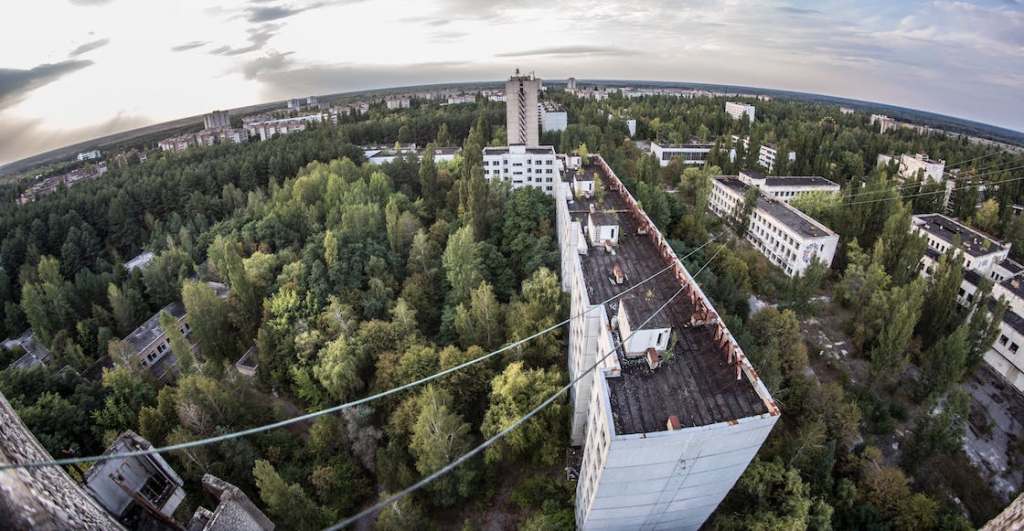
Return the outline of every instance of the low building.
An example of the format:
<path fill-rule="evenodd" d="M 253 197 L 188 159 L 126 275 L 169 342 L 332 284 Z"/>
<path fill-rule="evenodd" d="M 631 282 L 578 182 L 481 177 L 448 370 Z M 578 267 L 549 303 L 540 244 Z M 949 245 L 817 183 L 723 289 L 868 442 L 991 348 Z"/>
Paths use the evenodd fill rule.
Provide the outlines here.
<path fill-rule="evenodd" d="M 767 197 L 787 204 L 794 199 L 808 193 L 816 192 L 831 193 L 840 193 L 840 185 L 819 176 L 778 176 L 768 177 L 756 171 L 741 171 L 738 177 L 745 184 L 755 186 Z"/>
<path fill-rule="evenodd" d="M 155 453 L 124 458 L 113 458 L 96 462 L 84 476 L 85 490 L 111 514 L 126 523 L 144 520 L 154 517 L 159 521 L 171 519 L 174 512 L 185 497 L 182 480 L 160 454 Z M 103 455 L 150 450 L 152 446 L 146 439 L 129 430 L 120 434 Z"/>
<path fill-rule="evenodd" d="M 672 159 L 677 158 L 681 159 L 684 165 L 704 165 L 710 152 L 714 148 L 714 144 L 692 141 L 691 143 L 683 144 L 660 144 L 656 142 L 651 142 L 650 149 L 657 159 L 660 166 L 664 167 L 669 165 Z"/>
<path fill-rule="evenodd" d="M 254 345 L 247 350 L 235 363 L 235 367 L 238 372 L 244 376 L 250 377 L 255 377 L 258 366 L 258 356 L 257 347 Z"/>
<path fill-rule="evenodd" d="M 204 490 L 217 499 L 218 503 L 215 509 L 211 511 L 203 507 L 196 509 L 187 527 L 187 531 L 271 531 L 275 530 L 275 525 L 250 499 L 242 490 L 230 483 L 210 474 L 204 474 L 202 481 Z"/>
<path fill-rule="evenodd" d="M 155 253 L 148 251 L 144 251 L 127 262 L 123 266 L 129 273 L 137 269 L 144 270 L 155 257 Z"/>
<path fill-rule="evenodd" d="M 561 173 L 554 148 L 550 146 L 535 146 L 529 147 L 520 144 L 502 147 L 484 147 L 483 152 L 483 168 L 485 179 L 509 183 L 513 189 L 525 187 L 533 187 L 541 190 L 550 195 L 555 195 L 555 185 L 561 181 Z"/>
<path fill-rule="evenodd" d="M 736 102 L 725 102 L 725 112 L 731 116 L 735 120 L 741 119 L 746 115 L 747 119 L 751 122 L 755 121 L 756 108 L 752 105 Z"/>
<path fill-rule="evenodd" d="M 181 333 L 187 338 L 191 335 L 191 329 L 187 321 L 187 313 L 183 304 L 179 302 L 175 302 L 166 306 L 159 312 L 153 315 L 122 340 L 123 347 L 119 353 L 120 359 L 114 361 L 124 364 L 137 364 L 142 368 L 148 371 L 157 379 L 163 381 L 169 381 L 176 377 L 178 372 L 177 359 L 171 348 L 170 340 L 165 331 L 160 324 L 160 317 L 162 313 L 166 312 L 176 319 Z"/>
<path fill-rule="evenodd" d="M 48 177 L 34 184 L 30 187 L 17 198 L 16 202 L 23 205 L 55 192 L 62 186 L 69 188 L 86 181 L 97 179 L 108 171 L 107 162 L 99 162 L 94 164 L 86 164 L 67 173 Z"/>
<path fill-rule="evenodd" d="M 812 218 L 783 202 L 768 198 L 759 193 L 757 203 L 750 216 L 750 222 L 745 237 L 774 264 L 790 276 L 800 276 L 815 260 L 819 260 L 827 267 L 831 265 L 838 243 L 838 235 Z M 743 210 L 746 192 L 749 186 L 737 176 L 722 176 L 714 178 L 714 185 L 708 205 L 714 213 L 722 217 L 735 217 Z"/>
<path fill-rule="evenodd" d="M 934 160 L 929 158 L 924 154 L 919 153 L 913 155 L 903 154 L 898 157 L 898 175 L 904 179 L 916 179 L 920 178 L 937 182 L 943 182 L 945 175 L 945 160 Z M 877 158 L 877 162 L 879 166 L 884 166 L 890 164 L 894 157 L 890 155 L 879 154 Z"/>
<path fill-rule="evenodd" d="M 765 143 L 760 146 L 759 150 L 758 163 L 769 172 L 772 172 L 776 163 L 778 155 L 778 147 L 769 143 Z M 796 159 L 796 151 L 789 151 L 786 155 L 786 159 L 790 162 L 794 162 Z"/>
<path fill-rule="evenodd" d="M 870 118 L 870 123 L 873 125 L 878 124 L 881 132 L 883 134 L 898 127 L 898 122 L 894 119 L 885 115 L 876 114 L 872 114 Z"/>
<path fill-rule="evenodd" d="M 455 158 L 461 154 L 461 147 L 438 147 L 433 149 L 433 159 L 435 163 L 448 162 L 452 162 Z"/>
<path fill-rule="evenodd" d="M 99 150 L 93 150 L 80 153 L 76 157 L 78 161 L 96 160 L 100 159 L 102 155 Z"/>
<path fill-rule="evenodd" d="M 51 360 L 51 354 L 49 350 L 34 337 L 33 329 L 29 328 L 18 337 L 5 340 L 0 344 L 6 350 L 24 352 L 21 356 L 10 364 L 8 368 L 21 369 L 27 369 L 39 366 L 44 366 Z"/>
<path fill-rule="evenodd" d="M 546 101 L 538 104 L 541 121 L 541 132 L 561 131 L 565 130 L 567 126 L 567 114 L 566 109 L 561 105 L 550 101 Z"/>
<path fill-rule="evenodd" d="M 368 151 L 364 149 L 364 154 L 370 164 L 376 165 L 380 165 L 392 162 L 401 157 L 406 157 L 411 156 L 419 159 L 419 151 L 414 144 L 410 147 L 395 147 L 375 149 Z"/>

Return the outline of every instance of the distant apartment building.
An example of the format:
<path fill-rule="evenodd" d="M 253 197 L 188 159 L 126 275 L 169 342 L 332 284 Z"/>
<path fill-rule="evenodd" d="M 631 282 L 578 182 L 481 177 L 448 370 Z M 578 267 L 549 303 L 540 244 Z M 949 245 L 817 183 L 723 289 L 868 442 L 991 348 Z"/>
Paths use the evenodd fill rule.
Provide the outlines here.
<path fill-rule="evenodd" d="M 898 127 L 898 122 L 894 119 L 885 115 L 876 114 L 872 114 L 870 118 L 870 124 L 874 125 L 878 123 L 881 132 L 883 134 Z"/>
<path fill-rule="evenodd" d="M 789 276 L 799 276 L 817 259 L 827 267 L 831 265 L 838 243 L 838 235 L 817 221 L 784 202 L 768 198 L 759 192 L 757 204 L 753 210 L 745 237 L 752 245 Z M 749 186 L 740 177 L 721 176 L 714 179 L 714 185 L 709 202 L 709 207 L 716 215 L 726 218 L 738 216 L 744 207 L 745 194 Z"/>
<path fill-rule="evenodd" d="M 660 144 L 656 142 L 651 142 L 650 148 L 651 152 L 657 159 L 660 166 L 664 167 L 669 165 L 673 159 L 679 158 L 685 165 L 704 165 L 710 152 L 714 148 L 714 144 L 696 141 L 691 141 L 690 143 L 684 144 Z"/>
<path fill-rule="evenodd" d="M 627 129 L 631 138 L 636 135 L 636 131 L 637 123 L 636 119 L 627 119 L 626 122 Z"/>
<path fill-rule="evenodd" d="M 898 175 L 905 179 L 915 179 L 922 177 L 926 180 L 930 180 L 936 182 L 941 182 L 944 180 L 945 168 L 945 160 L 934 160 L 929 158 L 924 154 L 919 153 L 913 155 L 903 154 L 898 157 Z M 891 155 L 879 154 L 877 160 L 879 166 L 887 165 L 895 158 Z"/>
<path fill-rule="evenodd" d="M 244 123 L 244 127 L 247 132 L 248 136 L 253 138 L 258 137 L 263 141 L 272 138 L 276 135 L 285 135 L 306 130 L 309 123 L 320 123 L 323 119 L 323 114 L 310 114 L 301 116 L 277 119 L 269 119 Z"/>
<path fill-rule="evenodd" d="M 502 147 L 484 147 L 483 152 L 483 166 L 484 176 L 490 181 L 497 181 L 509 183 L 513 189 L 531 187 L 539 189 L 550 195 L 554 195 L 556 186 L 561 180 L 560 165 L 552 146 L 527 146 L 521 144 Z"/>
<path fill-rule="evenodd" d="M 213 129 L 230 128 L 231 126 L 230 114 L 226 111 L 215 110 L 209 113 L 204 116 L 204 129 Z"/>
<path fill-rule="evenodd" d="M 79 161 L 97 160 L 101 158 L 102 154 L 99 150 L 92 150 L 84 152 L 78 154 L 76 158 L 78 162 Z"/>
<path fill-rule="evenodd" d="M 407 109 L 411 107 L 411 98 L 404 96 L 390 96 L 385 99 L 385 105 L 388 110 L 392 110 Z"/>
<path fill-rule="evenodd" d="M 54 193 L 62 186 L 70 188 L 82 182 L 96 179 L 105 174 L 109 169 L 105 161 L 93 164 L 88 164 L 64 174 L 48 177 L 39 181 L 31 186 L 17 198 L 16 202 L 22 205 L 32 202 L 44 196 Z"/>
<path fill-rule="evenodd" d="M 158 146 L 161 151 L 168 152 L 182 152 L 193 146 L 197 145 L 195 135 L 193 134 L 187 134 L 161 140 L 158 142 Z"/>
<path fill-rule="evenodd" d="M 303 105 L 303 98 L 292 98 L 288 100 L 287 107 L 290 110 L 298 110 L 302 109 Z"/>
<path fill-rule="evenodd" d="M 18 369 L 28 369 L 40 366 L 44 366 L 51 360 L 51 353 L 46 347 L 35 338 L 32 330 L 30 327 L 17 337 L 4 340 L 0 345 L 7 351 L 17 351 L 22 353 L 21 357 L 10 363 L 9 368 Z"/>
<path fill-rule="evenodd" d="M 913 216 L 910 230 L 927 238 L 927 246 L 920 265 L 921 275 L 929 277 L 935 273 L 935 268 L 942 255 L 951 250 L 955 254 L 963 257 L 964 276 L 958 294 L 958 302 L 966 306 L 975 302 L 975 295 L 984 279 L 993 283 L 992 297 L 1006 301 L 1009 306 L 1000 325 L 1000 332 L 992 346 L 984 355 L 984 359 L 989 366 L 1019 391 L 1024 392 L 1024 308 L 1024 266 L 1008 257 L 1011 245 L 969 227 L 952 218 L 939 214 L 926 214 Z"/>
<path fill-rule="evenodd" d="M 839 109 L 841 114 L 846 115 L 850 115 L 855 113 L 855 111 L 853 108 L 845 107 L 841 106 Z"/>
<path fill-rule="evenodd" d="M 538 100 L 540 89 L 540 80 L 533 75 L 521 75 L 518 69 L 505 84 L 507 141 L 510 146 L 514 145 L 537 146 L 539 142 L 539 133 L 538 129 L 540 122 L 538 107 Z"/>
<path fill-rule="evenodd" d="M 157 521 L 169 519 L 185 497 L 182 480 L 160 454 L 149 454 L 132 457 L 109 459 L 95 463 L 87 472 L 84 479 L 86 491 L 111 514 L 123 521 L 148 520 L 147 514 L 155 516 Z M 153 447 L 146 439 L 129 430 L 120 434 L 103 455 L 149 450 Z"/>
<path fill-rule="evenodd" d="M 778 420 L 780 410 L 709 300 L 663 236 L 600 156 L 595 156 L 587 169 L 599 173 L 607 191 L 602 201 L 564 191 L 556 194 L 556 227 L 561 255 L 563 289 L 570 294 L 572 316 L 568 334 L 568 364 L 571 380 L 598 366 L 571 387 L 571 445 L 582 446 L 578 472 L 575 509 L 577 530 L 699 529 L 740 477 Z M 631 288 L 633 292 L 606 304 L 602 302 Z M 654 275 L 642 288 L 637 284 Z M 655 312 L 673 299 L 661 313 Z"/>
<path fill-rule="evenodd" d="M 768 143 L 765 143 L 760 146 L 759 150 L 758 163 L 769 172 L 773 171 L 776 163 L 777 158 L 779 153 L 776 145 Z M 787 160 L 793 163 L 796 159 L 796 151 L 788 151 L 785 155 Z"/>
<path fill-rule="evenodd" d="M 568 120 L 566 109 L 561 105 L 554 102 L 546 101 L 539 105 L 539 112 L 541 120 L 541 132 L 562 131 L 566 129 Z"/>
<path fill-rule="evenodd" d="M 566 90 L 569 91 L 575 91 L 576 89 L 576 78 L 572 77 L 569 77 L 567 81 Z"/>
<path fill-rule="evenodd" d="M 757 187 L 763 196 L 788 204 L 794 199 L 808 193 L 816 192 L 829 193 L 840 193 L 840 185 L 819 176 L 780 176 L 768 177 L 756 171 L 740 171 L 738 177 L 745 184 Z"/>
<path fill-rule="evenodd" d="M 218 128 L 206 129 L 193 133 L 189 133 L 158 141 L 158 147 L 164 152 L 181 152 L 193 147 L 200 146 L 204 147 L 229 143 L 242 143 L 248 140 L 248 132 L 244 129 Z"/>
<path fill-rule="evenodd" d="M 731 116 L 735 120 L 741 119 L 746 115 L 747 119 L 751 122 L 755 121 L 756 108 L 752 105 L 735 102 L 725 102 L 725 112 Z"/>
<path fill-rule="evenodd" d="M 475 103 L 476 101 L 476 94 L 454 94 L 448 96 L 446 100 L 446 105 L 455 105 Z"/>

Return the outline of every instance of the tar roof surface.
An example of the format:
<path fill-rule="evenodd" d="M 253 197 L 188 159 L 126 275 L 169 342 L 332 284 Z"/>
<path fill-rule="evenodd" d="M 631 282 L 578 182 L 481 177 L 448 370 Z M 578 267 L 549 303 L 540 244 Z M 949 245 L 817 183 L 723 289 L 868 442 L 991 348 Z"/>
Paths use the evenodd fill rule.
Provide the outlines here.
<path fill-rule="evenodd" d="M 727 363 L 727 353 L 713 341 L 714 328 L 710 326 L 686 327 L 694 314 L 694 307 L 687 297 L 679 296 L 663 311 L 676 336 L 671 358 L 655 370 L 651 371 L 643 360 L 627 360 L 621 348 L 616 354 L 622 367 L 622 377 L 609 377 L 610 399 L 616 434 L 629 434 L 664 431 L 669 416 L 677 415 L 684 427 L 700 426 L 768 413 L 768 408 L 746 377 L 737 380 L 735 367 Z M 638 221 L 629 213 L 620 213 L 620 236 L 615 255 L 609 254 L 601 248 L 592 248 L 588 254 L 580 257 L 590 302 L 603 301 L 633 286 L 669 265 L 661 257 L 649 236 L 637 234 Z M 643 295 L 649 288 L 653 295 L 652 309 L 641 310 L 630 319 L 638 325 L 680 289 L 680 285 L 671 272 L 665 272 L 633 292 Z M 574 220 L 584 224 L 591 200 L 569 201 L 569 209 Z M 609 190 L 601 207 L 612 210 L 625 210 L 626 204 L 617 192 Z M 610 279 L 614 264 L 619 264 L 626 276 L 626 282 L 616 286 Z M 606 306 L 609 317 L 616 314 L 617 301 Z"/>
<path fill-rule="evenodd" d="M 830 236 L 832 233 L 792 207 L 759 195 L 758 202 L 758 209 L 763 211 L 788 227 L 806 237 L 815 238 Z M 748 186 L 737 178 L 728 176 L 721 176 L 716 179 L 742 195 L 747 190 Z"/>
<path fill-rule="evenodd" d="M 808 186 L 815 185 L 819 186 L 838 187 L 836 183 L 819 176 L 781 176 L 777 177 L 767 177 L 764 183 L 768 186 Z"/>
<path fill-rule="evenodd" d="M 184 306 L 179 302 L 174 302 L 165 307 L 159 312 L 155 314 L 131 333 L 124 340 L 133 348 L 135 353 L 141 352 L 150 344 L 165 333 L 160 327 L 159 322 L 160 314 L 165 310 L 174 317 L 179 319 L 186 314 Z"/>
<path fill-rule="evenodd" d="M 928 214 L 915 217 L 924 223 L 917 224 L 920 228 L 930 234 L 951 244 L 959 237 L 962 249 L 973 257 L 983 256 L 1002 249 L 1001 243 L 982 233 L 974 230 L 953 219 L 940 214 Z"/>

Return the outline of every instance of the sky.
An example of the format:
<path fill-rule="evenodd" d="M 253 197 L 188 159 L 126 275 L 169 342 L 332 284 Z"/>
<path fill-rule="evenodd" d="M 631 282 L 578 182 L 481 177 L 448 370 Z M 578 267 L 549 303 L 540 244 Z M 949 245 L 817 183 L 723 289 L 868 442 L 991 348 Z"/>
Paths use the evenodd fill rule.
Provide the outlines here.
<path fill-rule="evenodd" d="M 0 49 L 0 164 L 78 141 L 208 111 L 301 96 L 426 83 L 503 80 L 517 67 L 549 79 L 579 78 L 660 80 L 729 84 L 802 91 L 881 102 L 961 117 L 1024 131 L 1024 0 L 803 2 L 739 0 L 415 0 L 228 0 L 216 4 L 194 0 L 36 0 L 4 3 Z"/>

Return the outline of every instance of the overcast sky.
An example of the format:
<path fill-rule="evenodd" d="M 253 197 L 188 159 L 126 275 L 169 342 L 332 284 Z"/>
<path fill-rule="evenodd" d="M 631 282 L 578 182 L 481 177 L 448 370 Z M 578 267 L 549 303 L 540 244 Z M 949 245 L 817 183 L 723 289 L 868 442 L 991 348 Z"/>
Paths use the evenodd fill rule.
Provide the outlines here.
<path fill-rule="evenodd" d="M 829 94 L 913 107 L 1024 131 L 1024 0 L 969 2 L 929 1 L 789 2 L 738 0 L 614 0 L 610 1 L 506 0 L 329 1 L 229 0 L 216 7 L 197 0 L 36 0 L 4 3 L 0 61 L 0 163 L 92 137 L 198 113 L 290 97 L 430 82 L 501 80 L 516 66 L 553 80 L 568 77 L 686 81 L 745 85 Z"/>

